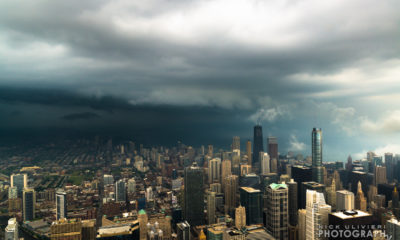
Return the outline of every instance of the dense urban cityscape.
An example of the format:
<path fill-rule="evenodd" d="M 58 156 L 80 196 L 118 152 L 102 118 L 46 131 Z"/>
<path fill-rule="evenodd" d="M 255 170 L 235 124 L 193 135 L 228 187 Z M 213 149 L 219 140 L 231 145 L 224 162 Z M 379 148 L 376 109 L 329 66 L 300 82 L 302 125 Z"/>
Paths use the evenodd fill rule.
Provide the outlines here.
<path fill-rule="evenodd" d="M 380 156 L 371 151 L 366 153 L 365 158 L 354 160 L 349 156 L 346 162 L 323 162 L 323 136 L 321 128 L 313 128 L 311 134 L 311 155 L 278 152 L 278 138 L 271 136 L 264 139 L 262 125 L 255 125 L 253 140 L 244 141 L 237 136 L 233 137 L 229 149 L 215 149 L 212 144 L 195 148 L 178 141 L 174 147 L 148 146 L 132 141 L 113 142 L 112 138 L 96 137 L 77 141 L 65 140 L 23 148 L 10 145 L 1 148 L 1 199 L 0 208 L 5 239 L 10 240 L 22 239 L 137 239 L 220 240 L 253 239 L 399 239 L 400 229 L 400 211 L 398 187 L 400 172 L 400 155 L 390 153 Z"/>

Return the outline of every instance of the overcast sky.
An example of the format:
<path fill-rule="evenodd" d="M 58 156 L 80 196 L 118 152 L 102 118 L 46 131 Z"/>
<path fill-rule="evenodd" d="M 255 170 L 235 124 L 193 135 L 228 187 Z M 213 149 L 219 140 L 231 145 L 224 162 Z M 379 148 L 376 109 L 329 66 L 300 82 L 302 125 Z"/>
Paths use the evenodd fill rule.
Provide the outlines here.
<path fill-rule="evenodd" d="M 125 134 L 135 139 L 157 144 L 175 143 L 178 139 L 193 145 L 212 144 L 222 147 L 229 147 L 233 135 L 240 135 L 244 141 L 252 137 L 252 126 L 260 119 L 265 134 L 278 136 L 281 154 L 291 150 L 310 155 L 311 129 L 320 126 L 324 132 L 324 160 L 343 160 L 350 154 L 359 158 L 369 149 L 381 154 L 388 151 L 400 154 L 400 0 L 375 1 L 369 0 L 342 1 L 280 0 L 191 0 L 113 0 L 57 1 L 29 0 L 25 1 L 1 0 L 0 5 L 0 111 L 2 135 L 39 133 L 45 130 L 60 129 L 90 133 Z"/>

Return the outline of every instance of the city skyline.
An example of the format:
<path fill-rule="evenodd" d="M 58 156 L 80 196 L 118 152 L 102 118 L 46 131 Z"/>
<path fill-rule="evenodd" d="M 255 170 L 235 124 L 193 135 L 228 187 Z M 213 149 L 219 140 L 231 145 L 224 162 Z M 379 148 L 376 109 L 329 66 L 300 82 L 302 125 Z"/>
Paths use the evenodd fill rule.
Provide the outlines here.
<path fill-rule="evenodd" d="M 2 137 L 44 136 L 58 134 L 131 136 L 149 144 L 164 144 L 181 140 L 193 145 L 208 144 L 223 146 L 230 136 L 252 139 L 250 129 L 259 121 L 263 127 L 265 136 L 277 136 L 282 151 L 296 151 L 309 152 L 308 129 L 319 126 L 325 133 L 325 160 L 345 159 L 349 154 L 359 159 L 361 153 L 371 150 L 381 155 L 385 152 L 400 152 L 400 129 L 399 80 L 399 15 L 396 10 L 400 7 L 398 1 L 386 1 L 376 6 L 373 1 L 343 1 L 325 2 L 306 0 L 293 3 L 283 3 L 279 1 L 259 2 L 255 0 L 231 2 L 225 0 L 184 2 L 176 0 L 165 3 L 157 0 L 145 3 L 134 1 L 96 1 L 59 3 L 42 1 L 24 5 L 14 1 L 5 0 L 0 3 L 0 74 L 0 115 L 2 122 L 0 128 Z M 53 14 L 63 8 L 62 14 Z"/>

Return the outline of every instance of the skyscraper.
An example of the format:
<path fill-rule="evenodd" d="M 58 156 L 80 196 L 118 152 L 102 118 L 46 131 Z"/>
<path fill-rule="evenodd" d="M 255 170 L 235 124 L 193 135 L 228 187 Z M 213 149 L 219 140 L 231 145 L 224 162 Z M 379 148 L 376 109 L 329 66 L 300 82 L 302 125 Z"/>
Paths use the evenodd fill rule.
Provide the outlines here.
<path fill-rule="evenodd" d="M 237 205 L 237 201 L 236 194 L 239 184 L 238 177 L 237 175 L 229 175 L 225 180 L 225 188 L 224 192 L 225 194 L 225 212 L 229 214 L 232 214 Z"/>
<path fill-rule="evenodd" d="M 26 188 L 23 191 L 23 220 L 26 221 L 32 221 L 35 217 L 35 211 L 36 195 L 34 189 Z"/>
<path fill-rule="evenodd" d="M 262 223 L 263 222 L 262 211 L 262 193 L 260 190 L 249 187 L 241 187 L 240 190 L 240 197 L 241 205 L 245 207 L 246 211 L 246 219 L 247 225 L 258 224 Z"/>
<path fill-rule="evenodd" d="M 219 158 L 214 158 L 209 161 L 208 171 L 209 169 L 208 179 L 210 184 L 215 182 L 217 183 L 221 182 L 221 159 Z"/>
<path fill-rule="evenodd" d="M 26 189 L 28 186 L 27 181 L 28 183 L 27 174 L 14 174 L 10 176 L 11 183 L 11 187 L 17 187 L 18 197 L 22 197 L 22 193 L 25 187 Z"/>
<path fill-rule="evenodd" d="M 207 196 L 207 216 L 208 224 L 214 224 L 215 222 L 216 204 L 216 193 L 214 192 L 209 192 Z"/>
<path fill-rule="evenodd" d="M 331 211 L 331 206 L 326 204 L 323 193 L 318 192 L 313 190 L 307 190 L 306 195 L 306 239 L 309 240 L 319 239 L 318 234 L 320 226 L 324 226 L 328 225 L 328 215 Z"/>
<path fill-rule="evenodd" d="M 299 231 L 298 238 L 299 236 L 299 240 L 306 240 L 306 213 L 307 213 L 306 209 L 299 209 L 298 212 L 298 222 L 299 228 L 298 226 Z"/>
<path fill-rule="evenodd" d="M 186 220 L 185 222 L 177 223 L 177 239 L 180 240 L 191 240 L 190 225 Z"/>
<path fill-rule="evenodd" d="M 393 180 L 394 176 L 394 164 L 393 153 L 385 153 L 384 157 L 385 161 L 386 171 L 387 171 L 386 175 L 389 182 L 391 182 Z"/>
<path fill-rule="evenodd" d="M 354 193 L 347 190 L 338 190 L 340 191 L 336 191 L 336 209 L 337 211 L 350 210 L 350 211 L 354 209 Z"/>
<path fill-rule="evenodd" d="M 231 161 L 229 159 L 225 159 L 224 161 L 223 159 L 221 166 L 222 164 L 221 171 L 221 176 L 222 190 L 224 190 L 225 184 L 225 178 L 232 174 L 232 172 Z"/>
<path fill-rule="evenodd" d="M 203 169 L 198 166 L 195 161 L 192 166 L 185 168 L 184 175 L 184 216 L 186 221 L 188 221 L 191 226 L 195 226 L 202 225 L 204 221 L 204 197 L 203 180 L 204 176 Z"/>
<path fill-rule="evenodd" d="M 263 146 L 263 140 L 262 127 L 261 125 L 258 125 L 254 126 L 254 132 L 253 151 L 253 163 L 252 161 L 253 168 L 259 168 L 259 159 L 260 161 L 259 153 L 264 151 Z"/>
<path fill-rule="evenodd" d="M 126 200 L 126 185 L 124 180 L 122 178 L 115 183 L 116 201 L 119 202 L 125 202 Z"/>
<path fill-rule="evenodd" d="M 6 228 L 5 229 L 5 240 L 19 240 L 18 223 L 16 219 L 17 218 L 11 218 L 8 220 L 8 224 Z"/>
<path fill-rule="evenodd" d="M 67 218 L 67 196 L 65 192 L 63 191 L 57 191 L 56 194 L 56 220 Z"/>
<path fill-rule="evenodd" d="M 246 226 L 246 212 L 244 207 L 242 206 L 240 206 L 235 209 L 235 224 L 236 228 L 241 229 Z"/>
<path fill-rule="evenodd" d="M 312 168 L 313 172 L 312 177 L 313 177 L 313 181 L 323 184 L 324 183 L 324 179 L 322 165 L 322 130 L 319 128 L 313 128 L 312 135 Z"/>
<path fill-rule="evenodd" d="M 261 173 L 262 175 L 266 175 L 266 174 L 270 173 L 270 157 L 268 153 L 261 152 L 260 154 L 261 160 Z"/>
<path fill-rule="evenodd" d="M 232 146 L 232 150 L 238 149 L 239 151 L 240 149 L 240 137 L 238 136 L 234 136 L 233 139 Z"/>
<path fill-rule="evenodd" d="M 252 155 L 251 146 L 251 142 L 249 139 L 246 144 L 246 152 L 248 160 L 248 164 L 251 165 L 252 165 Z"/>
<path fill-rule="evenodd" d="M 303 182 L 301 188 L 301 194 L 300 199 L 301 197 L 301 203 L 299 206 L 299 208 L 304 208 L 306 207 L 307 195 L 307 191 L 310 190 L 314 190 L 321 193 L 325 194 L 325 185 L 321 184 L 312 181 L 310 182 Z M 325 199 L 324 200 L 325 202 Z"/>
<path fill-rule="evenodd" d="M 127 187 L 128 193 L 134 193 L 136 190 L 136 182 L 134 178 L 130 179 L 129 178 Z"/>
<path fill-rule="evenodd" d="M 396 240 L 400 239 L 400 223 L 397 219 L 393 218 L 386 222 L 386 229 L 385 229 L 388 236 L 387 240 L 388 239 Z"/>
<path fill-rule="evenodd" d="M 355 208 L 358 210 L 366 211 L 367 206 L 367 202 L 363 192 L 362 189 L 361 183 L 359 180 L 358 184 L 358 188 L 357 193 L 355 200 Z"/>
<path fill-rule="evenodd" d="M 292 226 L 296 226 L 298 223 L 298 187 L 296 182 L 292 179 L 287 183 L 288 189 L 288 199 L 289 219 L 289 224 Z"/>
<path fill-rule="evenodd" d="M 387 172 L 386 167 L 378 166 L 376 166 L 375 169 L 374 180 L 375 186 L 379 186 L 377 185 L 380 184 L 387 183 L 387 178 L 386 174 Z"/>
<path fill-rule="evenodd" d="M 280 167 L 279 160 L 278 145 L 277 138 L 272 136 L 271 136 L 267 138 L 267 141 L 268 153 L 271 160 L 270 159 L 271 165 L 271 170 L 269 171 L 273 172 L 278 173 L 279 165 Z"/>
<path fill-rule="evenodd" d="M 286 184 L 277 184 L 273 183 L 268 186 L 266 193 L 267 202 L 266 206 L 267 208 L 265 212 L 266 216 L 266 222 L 265 224 L 268 231 L 272 233 L 273 237 L 277 239 L 288 239 L 288 188 Z"/>

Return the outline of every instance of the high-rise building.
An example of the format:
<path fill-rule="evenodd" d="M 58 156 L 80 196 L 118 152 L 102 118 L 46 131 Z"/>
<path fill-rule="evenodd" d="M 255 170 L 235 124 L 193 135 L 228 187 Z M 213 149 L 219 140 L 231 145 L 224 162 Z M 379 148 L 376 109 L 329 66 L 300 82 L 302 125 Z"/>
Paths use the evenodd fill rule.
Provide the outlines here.
<path fill-rule="evenodd" d="M 109 185 L 115 184 L 114 183 L 114 179 L 112 175 L 108 175 L 106 173 L 103 177 L 104 186 Z"/>
<path fill-rule="evenodd" d="M 246 152 L 249 166 L 250 165 L 252 165 L 252 155 L 251 146 L 251 142 L 249 139 L 246 144 Z"/>
<path fill-rule="evenodd" d="M 185 168 L 184 175 L 184 218 L 191 226 L 195 226 L 202 225 L 204 221 L 204 195 L 203 182 L 204 176 L 203 169 L 198 166 L 195 161 L 192 166 Z"/>
<path fill-rule="evenodd" d="M 347 171 L 352 171 L 353 166 L 352 159 L 352 158 L 349 154 L 346 165 L 345 167 Z"/>
<path fill-rule="evenodd" d="M 252 173 L 251 166 L 252 165 L 243 164 L 245 165 L 240 165 L 240 176 L 242 177 Z"/>
<path fill-rule="evenodd" d="M 336 191 L 336 210 L 338 211 L 349 210 L 354 210 L 354 193 L 347 190 L 338 190 L 340 191 Z"/>
<path fill-rule="evenodd" d="M 233 139 L 232 146 L 232 150 L 238 149 L 239 151 L 240 149 L 240 137 L 238 136 L 234 136 Z"/>
<path fill-rule="evenodd" d="M 267 208 L 265 212 L 266 216 L 266 220 L 265 224 L 268 231 L 277 239 L 288 239 L 288 188 L 286 184 L 277 184 L 273 183 L 267 187 L 266 198 L 267 196 Z"/>
<path fill-rule="evenodd" d="M 125 202 L 126 200 L 126 184 L 124 180 L 122 178 L 115 183 L 116 201 L 119 202 Z"/>
<path fill-rule="evenodd" d="M 235 209 L 235 224 L 236 228 L 241 229 L 246 226 L 246 214 L 245 207 L 241 206 L 240 206 Z"/>
<path fill-rule="evenodd" d="M 276 137 L 271 136 L 267 138 L 267 147 L 269 156 L 271 160 L 271 172 L 278 173 L 279 163 L 278 143 Z"/>
<path fill-rule="evenodd" d="M 289 220 L 289 224 L 292 226 L 296 226 L 298 223 L 298 199 L 297 201 L 298 195 L 298 187 L 296 182 L 292 179 L 287 183 L 288 189 L 288 200 Z"/>
<path fill-rule="evenodd" d="M 302 183 L 301 192 L 301 205 L 298 207 L 304 209 L 306 206 L 307 194 L 307 190 L 314 190 L 321 193 L 325 194 L 325 186 L 324 184 L 320 184 L 316 182 L 310 181 L 312 182 L 304 182 Z M 324 200 L 325 202 L 325 197 Z"/>
<path fill-rule="evenodd" d="M 259 153 L 264 151 L 263 146 L 263 140 L 262 127 L 261 125 L 258 125 L 254 126 L 254 132 L 253 151 L 253 159 L 252 164 L 253 168 L 259 168 L 259 162 L 260 158 L 259 155 L 261 154 Z"/>
<path fill-rule="evenodd" d="M 241 205 L 245 207 L 246 213 L 246 221 L 247 225 L 258 224 L 262 223 L 263 222 L 262 211 L 262 193 L 260 190 L 249 187 L 241 187 L 240 190 L 240 197 Z"/>
<path fill-rule="evenodd" d="M 298 212 L 298 230 L 299 228 L 298 239 L 301 240 L 306 240 L 306 213 L 307 213 L 306 209 L 299 209 Z"/>
<path fill-rule="evenodd" d="M 28 183 L 27 174 L 14 174 L 10 176 L 11 183 L 11 187 L 17 187 L 18 195 L 18 197 L 22 197 L 22 193 L 24 189 L 28 187 Z"/>
<path fill-rule="evenodd" d="M 321 226 L 327 226 L 329 222 L 328 219 L 328 215 L 331 211 L 331 206 L 326 204 L 323 193 L 318 192 L 313 190 L 307 190 L 306 195 L 306 234 L 306 239 L 309 240 L 320 239 L 318 234 Z"/>
<path fill-rule="evenodd" d="M 209 170 L 208 179 L 210 184 L 215 182 L 217 183 L 221 182 L 221 159 L 219 158 L 214 158 L 209 161 L 208 170 Z"/>
<path fill-rule="evenodd" d="M 238 176 L 234 175 L 229 175 L 225 180 L 225 188 L 224 192 L 225 198 L 225 212 L 231 214 L 232 214 L 237 205 L 237 199 L 236 194 L 239 185 Z"/>
<path fill-rule="evenodd" d="M 376 166 L 375 169 L 374 180 L 375 186 L 378 186 L 378 184 L 382 184 L 387 183 L 387 178 L 386 174 L 387 172 L 386 167 L 378 166 Z"/>
<path fill-rule="evenodd" d="M 312 169 L 308 167 L 297 165 L 291 167 L 291 175 L 295 182 L 297 182 L 298 186 L 298 208 L 305 208 L 305 201 L 303 205 L 302 203 L 303 201 L 302 194 L 302 183 L 312 181 Z"/>
<path fill-rule="evenodd" d="M 221 178 L 222 188 L 224 191 L 225 182 L 225 178 L 232 174 L 232 170 L 231 161 L 229 159 L 225 159 L 224 161 L 223 159 L 221 166 L 222 164 L 221 171 Z"/>
<path fill-rule="evenodd" d="M 142 240 L 146 240 L 147 238 L 147 230 L 148 220 L 148 216 L 145 210 L 143 209 L 141 209 L 138 213 L 139 230 L 140 234 L 139 239 Z"/>
<path fill-rule="evenodd" d="M 134 193 L 136 190 L 136 182 L 134 178 L 128 180 L 127 188 L 127 192 L 130 193 Z"/>
<path fill-rule="evenodd" d="M 332 230 L 329 239 L 339 239 L 337 233 L 343 232 L 351 228 L 351 236 L 361 236 L 358 238 L 347 238 L 345 239 L 373 239 L 373 232 L 374 228 L 372 228 L 373 222 L 373 216 L 366 212 L 359 210 L 353 211 L 344 211 L 336 212 L 329 214 L 329 224 Z M 335 234 L 332 234 L 334 230 Z M 364 236 L 363 238 L 360 237 Z"/>
<path fill-rule="evenodd" d="M 50 239 L 53 240 L 62 240 L 66 239 L 71 240 L 81 240 L 82 238 L 82 223 L 80 220 L 74 219 L 69 219 L 68 221 L 64 219 L 60 220 L 54 221 L 50 228 Z"/>
<path fill-rule="evenodd" d="M 208 145 L 208 150 L 207 155 L 212 158 L 213 156 L 213 145 Z"/>
<path fill-rule="evenodd" d="M 386 222 L 386 226 L 385 231 L 386 229 L 386 234 L 388 235 L 387 239 L 395 240 L 399 240 L 400 238 L 400 223 L 396 218 L 392 218 Z"/>
<path fill-rule="evenodd" d="M 313 128 L 312 135 L 312 169 L 313 173 L 312 175 L 313 181 L 323 184 L 324 184 L 324 180 L 322 164 L 322 130 L 319 128 Z"/>
<path fill-rule="evenodd" d="M 32 221 L 35 217 L 35 212 L 36 196 L 35 191 L 34 189 L 26 188 L 23 191 L 23 220 L 26 221 Z"/>
<path fill-rule="evenodd" d="M 236 149 L 232 151 L 232 157 L 231 155 L 232 161 L 232 170 L 233 174 L 238 175 L 240 175 L 240 150 Z"/>
<path fill-rule="evenodd" d="M 56 194 L 56 219 L 58 220 L 62 219 L 67 218 L 67 196 L 66 192 L 62 191 L 57 191 Z"/>
<path fill-rule="evenodd" d="M 186 221 L 177 224 L 177 239 L 180 240 L 191 240 L 190 224 Z"/>
<path fill-rule="evenodd" d="M 5 229 L 5 240 L 19 240 L 18 222 L 17 222 L 16 218 L 11 218 L 8 220 L 8 224 L 6 228 Z"/>
<path fill-rule="evenodd" d="M 208 224 L 214 224 L 215 222 L 216 204 L 216 193 L 214 192 L 209 192 L 207 196 L 207 216 Z"/>
<path fill-rule="evenodd" d="M 268 153 L 261 152 L 260 154 L 261 168 L 261 174 L 264 175 L 265 175 L 271 172 L 270 169 L 270 157 Z"/>
<path fill-rule="evenodd" d="M 355 208 L 358 210 L 366 211 L 367 206 L 367 202 L 363 192 L 362 189 L 361 182 L 358 182 L 358 189 L 357 194 L 355 200 Z"/>
<path fill-rule="evenodd" d="M 394 162 L 393 153 L 385 153 L 384 157 L 385 161 L 385 165 L 387 173 L 386 174 L 387 178 L 389 182 L 392 182 L 394 178 L 394 166 L 395 166 Z"/>

